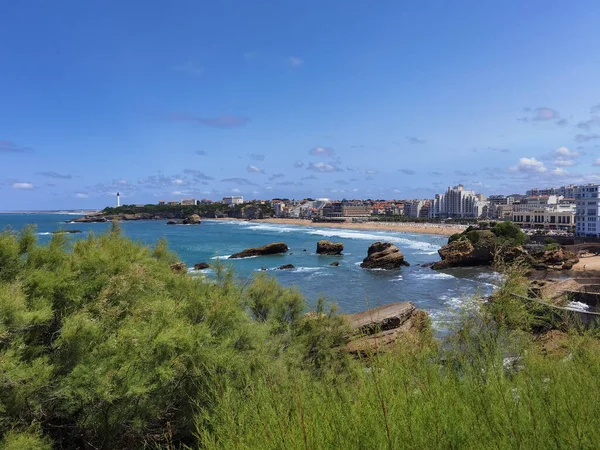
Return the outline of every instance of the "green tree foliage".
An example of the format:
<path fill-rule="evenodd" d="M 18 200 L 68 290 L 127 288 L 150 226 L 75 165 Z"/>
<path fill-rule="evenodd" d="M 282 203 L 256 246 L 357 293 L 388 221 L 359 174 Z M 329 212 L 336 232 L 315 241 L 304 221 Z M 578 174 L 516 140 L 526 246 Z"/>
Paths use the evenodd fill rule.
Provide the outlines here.
<path fill-rule="evenodd" d="M 335 316 L 326 314 L 318 320 L 324 323 L 320 331 L 304 313 L 306 306 L 302 297 L 296 290 L 283 288 L 271 279 L 261 276 L 244 288 L 225 272 L 215 281 L 173 273 L 169 266 L 175 259 L 162 241 L 153 249 L 135 243 L 121 236 L 115 223 L 109 233 L 78 241 L 71 246 L 64 235 L 55 235 L 48 246 L 35 245 L 30 229 L 20 235 L 10 232 L 0 233 L 0 431 L 14 430 L 5 436 L 4 447 L 11 448 L 21 442 L 37 442 L 39 435 L 30 431 L 35 425 L 58 446 L 77 448 L 88 442 L 98 448 L 132 447 L 163 442 L 166 431 L 177 442 L 193 442 L 199 417 L 209 417 L 223 388 L 243 390 L 249 376 L 268 367 L 284 370 L 293 366 L 311 371 L 326 364 L 333 366 L 346 357 L 331 349 L 345 340 L 346 330 Z M 323 334 L 339 337 L 330 341 L 321 339 Z"/>
<path fill-rule="evenodd" d="M 510 221 L 503 221 L 498 223 L 492 228 L 492 232 L 499 238 L 505 241 L 510 245 L 522 245 L 529 241 L 529 237 L 516 225 Z"/>

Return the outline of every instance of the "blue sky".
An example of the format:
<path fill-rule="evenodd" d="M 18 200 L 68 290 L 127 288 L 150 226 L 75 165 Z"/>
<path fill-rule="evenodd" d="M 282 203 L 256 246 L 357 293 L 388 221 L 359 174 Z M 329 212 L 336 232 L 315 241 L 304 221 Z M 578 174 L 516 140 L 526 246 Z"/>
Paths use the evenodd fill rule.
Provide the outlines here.
<path fill-rule="evenodd" d="M 185 197 L 219 199 L 224 195 L 240 194 L 250 198 L 294 197 L 367 198 L 428 198 L 459 182 L 485 194 L 521 192 L 529 187 L 600 181 L 600 3 L 596 1 L 424 1 L 420 2 L 304 1 L 100 1 L 32 1 L 3 3 L 0 22 L 0 210 L 29 209 L 100 208 L 114 203 L 114 193 L 121 191 L 124 203 L 148 203 Z"/>

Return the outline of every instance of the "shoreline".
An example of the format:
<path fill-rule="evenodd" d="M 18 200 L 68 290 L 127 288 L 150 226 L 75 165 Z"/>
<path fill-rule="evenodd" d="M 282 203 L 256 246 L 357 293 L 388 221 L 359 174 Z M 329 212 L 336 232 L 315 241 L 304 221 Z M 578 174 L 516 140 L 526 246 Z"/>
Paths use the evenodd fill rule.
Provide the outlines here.
<path fill-rule="evenodd" d="M 358 223 L 348 222 L 339 223 L 319 222 L 313 222 L 307 219 L 282 219 L 274 218 L 246 220 L 242 219 L 222 218 L 224 219 L 205 219 L 208 220 L 237 220 L 255 223 L 268 223 L 288 225 L 310 226 L 318 228 L 333 228 L 363 230 L 380 231 L 413 233 L 422 234 L 429 234 L 447 236 L 461 232 L 468 227 L 465 225 L 458 225 L 423 223 L 392 222 L 362 222 Z"/>

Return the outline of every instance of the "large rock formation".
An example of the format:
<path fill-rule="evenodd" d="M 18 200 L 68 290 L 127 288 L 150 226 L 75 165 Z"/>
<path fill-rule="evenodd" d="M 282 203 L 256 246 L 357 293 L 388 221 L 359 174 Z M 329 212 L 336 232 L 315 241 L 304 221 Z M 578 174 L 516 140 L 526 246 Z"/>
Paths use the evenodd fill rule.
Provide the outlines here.
<path fill-rule="evenodd" d="M 315 253 L 325 255 L 341 255 L 344 248 L 343 243 L 336 243 L 326 240 L 320 240 L 317 244 L 317 249 Z"/>
<path fill-rule="evenodd" d="M 376 269 L 374 268 L 389 270 L 398 268 L 402 266 L 409 266 L 409 263 L 404 260 L 404 256 L 396 246 L 390 243 L 376 242 L 369 247 L 368 251 L 368 255 L 361 264 L 361 268 Z"/>
<path fill-rule="evenodd" d="M 531 256 L 531 265 L 537 269 L 546 269 L 551 266 L 561 266 L 562 269 L 567 270 L 571 270 L 573 266 L 579 262 L 578 256 L 574 253 L 561 247 L 557 247 L 536 253 Z"/>
<path fill-rule="evenodd" d="M 170 267 L 173 272 L 178 273 L 187 273 L 187 268 L 184 262 L 178 262 L 177 263 L 173 263 Z"/>
<path fill-rule="evenodd" d="M 428 316 L 424 311 L 419 310 L 410 302 L 399 302 L 386 305 L 359 313 L 346 316 L 353 330 L 353 335 L 350 342 L 345 346 L 345 350 L 353 354 L 363 356 L 390 349 L 400 340 L 404 342 L 418 342 L 421 338 L 421 332 L 427 328 Z"/>
<path fill-rule="evenodd" d="M 203 270 L 207 269 L 211 267 L 210 264 L 203 262 L 202 262 L 194 265 L 194 270 Z"/>
<path fill-rule="evenodd" d="M 288 270 L 293 269 L 296 267 L 292 264 L 286 264 L 281 266 L 280 266 L 275 270 Z"/>
<path fill-rule="evenodd" d="M 431 267 L 436 270 L 457 267 L 482 266 L 488 266 L 494 264 L 496 257 L 506 262 L 511 262 L 521 257 L 527 257 L 527 253 L 521 246 L 502 239 L 497 236 L 490 230 L 470 230 L 456 237 L 437 251 L 442 260 L 433 264 Z"/>
<path fill-rule="evenodd" d="M 201 219 L 199 215 L 195 214 L 192 215 L 183 219 L 182 224 L 199 224 L 201 223 Z"/>
<path fill-rule="evenodd" d="M 280 254 L 286 253 L 288 250 L 288 246 L 283 242 L 278 242 L 276 243 L 272 243 L 261 247 L 255 248 L 249 248 L 241 252 L 234 254 L 229 257 L 231 259 L 242 258 L 254 256 L 258 256 Z"/>

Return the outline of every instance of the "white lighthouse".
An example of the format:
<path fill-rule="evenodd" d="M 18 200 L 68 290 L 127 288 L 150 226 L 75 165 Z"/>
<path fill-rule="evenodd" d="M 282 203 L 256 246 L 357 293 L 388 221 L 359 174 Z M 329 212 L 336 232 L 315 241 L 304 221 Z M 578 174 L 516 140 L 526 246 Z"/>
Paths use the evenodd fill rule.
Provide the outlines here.
<path fill-rule="evenodd" d="M 120 207 L 120 194 L 121 193 L 117 192 L 117 207 Z"/>

